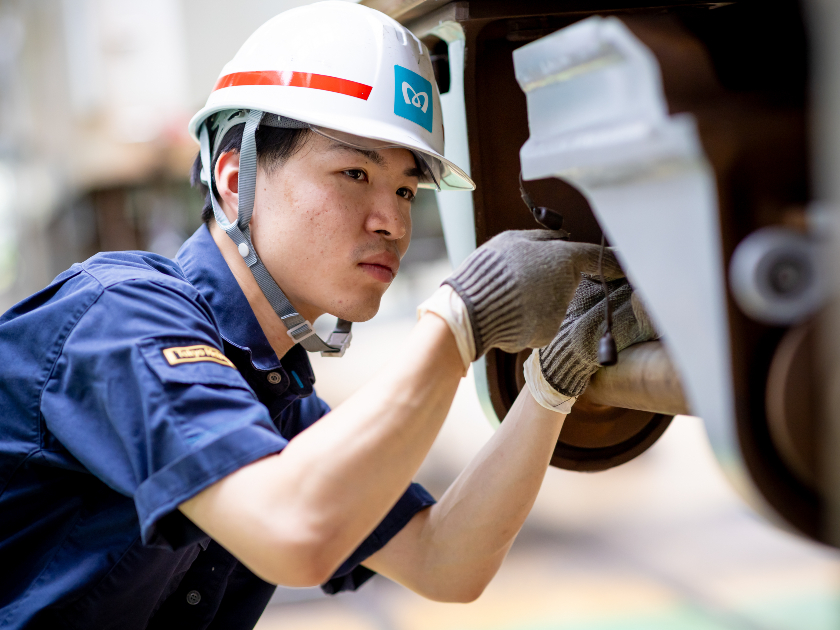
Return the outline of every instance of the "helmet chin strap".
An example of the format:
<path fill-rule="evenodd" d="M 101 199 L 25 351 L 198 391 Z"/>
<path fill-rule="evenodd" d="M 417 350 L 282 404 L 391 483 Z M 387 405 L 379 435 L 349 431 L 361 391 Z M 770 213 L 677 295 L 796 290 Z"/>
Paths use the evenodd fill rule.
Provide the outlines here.
<path fill-rule="evenodd" d="M 222 210 L 212 188 L 210 170 L 211 160 L 208 125 L 207 120 L 202 124 L 200 132 L 201 180 L 209 189 L 215 220 L 219 226 L 236 244 L 238 250 L 273 309 L 287 328 L 287 334 L 295 343 L 299 343 L 309 352 L 319 352 L 326 357 L 342 357 L 352 340 L 351 322 L 339 318 L 336 327 L 330 336 L 328 342 L 324 342 L 314 331 L 310 322 L 306 320 L 296 311 L 260 259 L 251 241 L 250 226 L 255 196 L 257 165 L 255 134 L 265 112 L 253 109 L 247 114 L 240 152 L 238 216 L 236 222 L 231 223 Z M 281 126 L 277 122 L 272 121 L 272 126 Z M 290 126 L 298 121 L 288 121 Z"/>

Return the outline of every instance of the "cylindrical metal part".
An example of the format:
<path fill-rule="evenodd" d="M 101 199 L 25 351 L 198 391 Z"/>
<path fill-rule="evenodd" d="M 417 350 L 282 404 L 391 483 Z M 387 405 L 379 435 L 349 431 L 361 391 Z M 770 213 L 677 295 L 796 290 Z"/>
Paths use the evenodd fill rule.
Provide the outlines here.
<path fill-rule="evenodd" d="M 689 408 L 677 372 L 660 341 L 651 341 L 632 346 L 619 353 L 617 365 L 602 368 L 594 375 L 583 395 L 590 403 L 670 415 L 689 414 Z"/>

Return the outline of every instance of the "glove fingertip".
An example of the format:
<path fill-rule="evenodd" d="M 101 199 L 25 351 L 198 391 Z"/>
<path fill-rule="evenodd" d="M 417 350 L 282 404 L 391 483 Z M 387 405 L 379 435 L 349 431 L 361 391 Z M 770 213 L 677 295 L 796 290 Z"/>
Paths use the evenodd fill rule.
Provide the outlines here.
<path fill-rule="evenodd" d="M 599 278 L 602 270 L 605 279 L 612 280 L 626 277 L 613 251 L 612 248 L 605 248 L 602 261 L 600 247 L 596 245 L 588 245 L 582 257 L 578 267 L 579 271 L 583 274 Z"/>
<path fill-rule="evenodd" d="M 602 264 L 604 277 L 608 279 L 616 279 L 625 277 L 625 274 L 615 254 L 615 250 L 612 248 L 606 248 L 604 252 L 603 260 Z"/>

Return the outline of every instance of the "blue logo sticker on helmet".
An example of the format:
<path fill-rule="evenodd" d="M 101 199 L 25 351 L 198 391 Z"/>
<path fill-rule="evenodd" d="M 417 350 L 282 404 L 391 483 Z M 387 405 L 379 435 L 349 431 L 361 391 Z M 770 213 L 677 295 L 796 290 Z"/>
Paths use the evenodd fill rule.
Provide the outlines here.
<path fill-rule="evenodd" d="M 433 113 L 432 84 L 422 76 L 402 66 L 394 65 L 395 77 L 395 90 L 394 113 L 417 124 L 431 132 L 433 125 Z"/>

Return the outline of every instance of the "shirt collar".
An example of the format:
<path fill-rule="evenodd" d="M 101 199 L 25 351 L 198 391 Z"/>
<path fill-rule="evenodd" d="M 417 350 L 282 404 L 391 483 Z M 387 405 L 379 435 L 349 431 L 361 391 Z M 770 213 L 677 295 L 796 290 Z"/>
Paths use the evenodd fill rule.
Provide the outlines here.
<path fill-rule="evenodd" d="M 252 366 L 261 371 L 271 371 L 285 368 L 296 373 L 303 385 L 302 396 L 312 392 L 311 385 L 314 381 L 311 365 L 305 351 L 296 344 L 284 357 L 283 365 L 270 345 L 247 300 L 211 235 L 206 225 L 202 225 L 183 245 L 176 256 L 176 260 L 190 282 L 208 302 L 217 320 L 221 335 L 226 342 L 249 353 Z"/>

